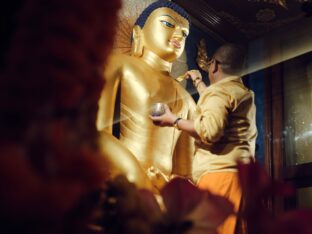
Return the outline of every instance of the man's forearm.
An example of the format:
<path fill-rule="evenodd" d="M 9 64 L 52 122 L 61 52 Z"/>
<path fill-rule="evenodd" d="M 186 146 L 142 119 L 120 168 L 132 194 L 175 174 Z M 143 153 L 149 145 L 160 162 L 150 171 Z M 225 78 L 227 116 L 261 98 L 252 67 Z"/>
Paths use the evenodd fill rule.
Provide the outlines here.
<path fill-rule="evenodd" d="M 196 87 L 199 94 L 200 96 L 202 93 L 206 88 L 207 87 L 203 81 L 201 80 L 197 85 Z"/>
<path fill-rule="evenodd" d="M 188 120 L 182 119 L 177 122 L 177 128 L 188 133 L 189 135 L 193 136 L 193 137 L 198 139 L 199 137 L 199 136 L 196 131 L 194 127 L 194 121 L 192 120 Z"/>

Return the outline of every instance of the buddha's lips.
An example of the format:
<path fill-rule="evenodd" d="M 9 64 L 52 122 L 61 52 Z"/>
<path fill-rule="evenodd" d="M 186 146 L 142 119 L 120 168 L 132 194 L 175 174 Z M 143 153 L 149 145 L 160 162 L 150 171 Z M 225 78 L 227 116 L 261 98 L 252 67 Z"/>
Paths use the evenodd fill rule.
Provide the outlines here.
<path fill-rule="evenodd" d="M 174 39 L 171 39 L 170 42 L 173 46 L 177 48 L 181 48 L 181 46 L 180 42 Z"/>

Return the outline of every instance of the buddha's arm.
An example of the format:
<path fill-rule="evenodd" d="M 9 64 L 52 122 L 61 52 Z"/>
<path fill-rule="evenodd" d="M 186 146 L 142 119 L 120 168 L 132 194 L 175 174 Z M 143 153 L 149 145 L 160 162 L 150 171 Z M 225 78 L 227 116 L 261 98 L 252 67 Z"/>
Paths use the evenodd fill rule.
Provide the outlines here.
<path fill-rule="evenodd" d="M 110 175 L 112 178 L 116 176 L 121 174 L 126 176 L 128 180 L 136 184 L 140 188 L 144 188 L 152 190 L 152 185 L 147 175 L 143 170 L 134 155 L 116 138 L 110 134 L 104 131 L 102 131 L 100 135 L 100 143 L 101 151 L 108 163 L 110 171 Z"/>
<path fill-rule="evenodd" d="M 112 56 L 106 65 L 106 68 L 104 74 L 105 83 L 99 102 L 99 107 L 96 126 L 99 132 L 99 142 L 100 150 L 109 165 L 110 175 L 112 178 L 121 174 L 126 176 L 128 180 L 136 184 L 138 187 L 143 188 L 152 189 L 151 182 L 135 157 L 119 140 L 112 135 L 112 129 L 114 113 L 115 104 L 118 86 L 119 86 L 122 72 L 122 67 L 118 65 L 118 60 L 116 56 Z"/>
<path fill-rule="evenodd" d="M 194 153 L 194 138 L 192 137 L 187 133 L 183 131 L 182 131 L 177 143 L 176 146 L 173 157 L 173 163 L 172 174 L 183 176 L 190 178 L 191 178 L 192 169 L 192 160 Z"/>
<path fill-rule="evenodd" d="M 97 120 L 96 125 L 98 130 L 101 131 L 103 130 L 111 134 L 112 132 L 113 121 L 115 104 L 117 92 L 121 77 L 120 74 L 120 68 L 115 69 L 117 68 L 115 67 L 119 67 L 114 64 L 114 59 L 110 59 L 110 62 L 107 63 L 106 68 L 104 74 L 105 84 L 103 89 L 101 95 L 100 99 L 98 103 L 98 108 Z"/>
<path fill-rule="evenodd" d="M 194 137 L 192 137 L 189 133 L 185 131 L 181 131 L 181 134 L 176 145 L 174 154 L 173 159 L 173 169 L 172 173 L 175 174 L 188 177 L 191 178 L 192 172 L 191 167 L 192 169 L 192 160 L 194 155 L 195 147 L 194 141 L 195 141 Z M 188 118 L 190 121 L 193 117 L 196 109 L 196 105 L 192 98 L 186 98 L 186 100 L 188 100 L 189 111 L 188 112 Z"/>

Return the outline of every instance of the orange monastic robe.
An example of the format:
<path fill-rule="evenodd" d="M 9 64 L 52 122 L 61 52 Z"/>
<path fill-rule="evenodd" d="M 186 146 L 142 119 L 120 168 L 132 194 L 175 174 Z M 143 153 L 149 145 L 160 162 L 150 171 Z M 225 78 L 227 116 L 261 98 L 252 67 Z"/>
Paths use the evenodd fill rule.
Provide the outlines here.
<path fill-rule="evenodd" d="M 234 172 L 216 172 L 214 173 L 208 173 L 202 176 L 198 181 L 197 186 L 202 189 L 209 190 L 211 193 L 225 197 L 234 204 L 234 211 L 238 213 L 242 198 L 242 192 L 240 186 L 238 177 L 238 173 Z M 234 234 L 237 227 L 237 216 L 232 215 L 227 218 L 223 224 L 218 228 L 218 234 Z M 244 230 L 240 230 L 241 233 L 244 233 Z"/>

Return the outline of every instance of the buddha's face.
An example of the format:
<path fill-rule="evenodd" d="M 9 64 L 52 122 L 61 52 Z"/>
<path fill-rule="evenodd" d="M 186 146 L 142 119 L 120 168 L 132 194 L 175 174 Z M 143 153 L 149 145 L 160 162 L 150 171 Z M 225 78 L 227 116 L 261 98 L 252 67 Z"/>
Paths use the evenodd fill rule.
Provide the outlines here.
<path fill-rule="evenodd" d="M 170 62 L 174 60 L 180 56 L 183 52 L 185 45 L 185 41 L 187 36 L 189 32 L 189 24 L 187 20 L 183 17 L 171 9 L 163 7 L 158 9 L 154 10 L 148 18 L 142 30 L 143 34 L 144 42 L 144 48 L 149 50 L 153 52 L 163 59 Z"/>

